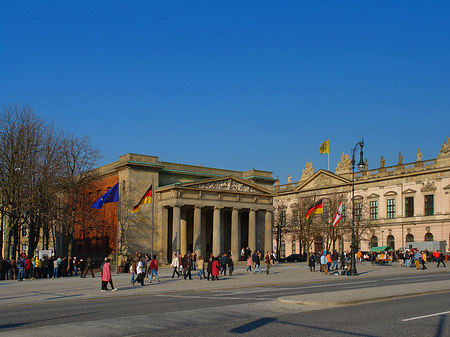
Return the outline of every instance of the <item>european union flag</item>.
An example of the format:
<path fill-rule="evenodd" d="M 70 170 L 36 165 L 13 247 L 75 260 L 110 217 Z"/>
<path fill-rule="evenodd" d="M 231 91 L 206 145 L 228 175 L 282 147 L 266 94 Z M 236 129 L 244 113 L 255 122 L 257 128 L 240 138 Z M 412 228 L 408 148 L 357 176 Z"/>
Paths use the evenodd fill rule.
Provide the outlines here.
<path fill-rule="evenodd" d="M 118 183 L 115 185 L 91 206 L 91 208 L 100 209 L 101 209 L 104 203 L 118 202 L 119 194 L 118 185 L 120 184 Z"/>

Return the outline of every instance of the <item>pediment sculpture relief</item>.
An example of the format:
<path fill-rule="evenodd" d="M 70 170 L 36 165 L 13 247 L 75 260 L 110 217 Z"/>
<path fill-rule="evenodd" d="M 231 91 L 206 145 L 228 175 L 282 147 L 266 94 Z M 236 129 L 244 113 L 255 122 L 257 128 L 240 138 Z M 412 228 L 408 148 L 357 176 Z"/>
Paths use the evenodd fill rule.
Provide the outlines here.
<path fill-rule="evenodd" d="M 425 183 L 422 183 L 423 188 L 422 186 L 421 191 L 422 192 L 431 192 L 436 191 L 436 188 L 434 182 L 429 182 Z"/>
<path fill-rule="evenodd" d="M 342 152 L 341 158 L 340 162 L 337 163 L 336 171 L 347 171 L 351 170 L 351 162 L 350 158 L 348 154 L 344 154 L 344 152 Z"/>
<path fill-rule="evenodd" d="M 197 187 L 199 188 L 206 189 L 223 190 L 230 191 L 249 192 L 254 193 L 258 191 L 256 189 L 252 187 L 233 180 L 231 179 L 227 179 L 225 180 L 215 181 L 204 183 L 199 184 Z"/>

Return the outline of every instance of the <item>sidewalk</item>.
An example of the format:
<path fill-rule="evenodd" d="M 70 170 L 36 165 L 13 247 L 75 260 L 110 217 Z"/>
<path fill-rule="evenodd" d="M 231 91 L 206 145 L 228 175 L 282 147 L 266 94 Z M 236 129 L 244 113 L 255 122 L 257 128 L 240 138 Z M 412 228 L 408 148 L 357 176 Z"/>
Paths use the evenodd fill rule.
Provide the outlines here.
<path fill-rule="evenodd" d="M 277 264 L 270 269 L 270 274 L 266 275 L 264 265 L 261 274 L 245 273 L 246 266 L 238 266 L 232 276 L 219 276 L 219 281 L 197 280 L 197 271 L 192 273 L 193 280 L 184 280 L 183 277 L 171 279 L 172 269 L 161 268 L 159 272 L 160 282 L 149 284 L 147 280 L 145 288 L 136 283 L 133 287 L 130 282 L 131 274 L 113 274 L 113 284 L 119 291 L 100 293 L 101 279 L 97 272 L 95 278 L 89 277 L 85 278 L 75 277 L 52 279 L 41 279 L 19 282 L 15 280 L 7 281 L 0 281 L 0 306 L 57 301 L 70 301 L 94 298 L 132 296 L 147 294 L 155 294 L 192 291 L 217 290 L 251 287 L 262 287 L 303 283 L 315 281 L 319 282 L 326 281 L 347 281 L 349 277 L 309 271 L 306 263 L 287 263 L 285 264 Z M 369 263 L 357 265 L 358 274 L 357 278 L 364 279 L 377 276 L 414 275 L 423 275 L 436 272 L 450 272 L 450 268 L 436 268 L 436 264 L 428 264 L 428 269 L 424 271 L 402 267 L 397 263 L 387 266 L 373 266 Z M 389 287 L 395 290 L 390 296 L 405 294 L 399 289 L 408 289 L 409 293 L 414 290 L 410 287 Z M 348 296 L 356 296 L 359 301 L 363 293 L 371 293 L 363 290 L 348 291 Z M 450 291 L 450 282 L 441 282 L 435 290 Z M 306 298 L 290 299 L 298 303 L 311 301 Z M 320 301 L 319 297 L 315 296 L 315 302 Z M 345 298 L 340 291 L 339 298 Z"/>

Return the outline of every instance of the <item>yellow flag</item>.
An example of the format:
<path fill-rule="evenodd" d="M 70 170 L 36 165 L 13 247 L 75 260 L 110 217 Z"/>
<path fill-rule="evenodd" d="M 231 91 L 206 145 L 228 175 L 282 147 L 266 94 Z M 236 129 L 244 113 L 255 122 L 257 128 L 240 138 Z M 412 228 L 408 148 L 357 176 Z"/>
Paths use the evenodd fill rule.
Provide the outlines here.
<path fill-rule="evenodd" d="M 329 140 L 327 140 L 323 142 L 320 147 L 320 152 L 321 154 L 328 153 L 329 155 Z"/>

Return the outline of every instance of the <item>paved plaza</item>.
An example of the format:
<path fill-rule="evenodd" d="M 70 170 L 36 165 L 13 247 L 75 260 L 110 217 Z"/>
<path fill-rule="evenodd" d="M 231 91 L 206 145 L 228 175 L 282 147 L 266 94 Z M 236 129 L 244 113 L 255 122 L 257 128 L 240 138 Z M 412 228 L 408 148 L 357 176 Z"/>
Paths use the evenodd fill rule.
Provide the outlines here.
<path fill-rule="evenodd" d="M 144 294 L 159 294 L 195 292 L 209 290 L 214 291 L 225 289 L 247 288 L 291 285 L 304 283 L 332 281 L 337 284 L 356 278 L 368 282 L 374 277 L 383 277 L 387 279 L 404 275 L 405 279 L 412 276 L 419 278 L 428 274 L 439 272 L 444 273 L 450 272 L 450 267 L 444 268 L 436 268 L 436 264 L 428 264 L 428 269 L 424 270 L 401 267 L 398 262 L 388 266 L 374 266 L 369 263 L 357 264 L 358 275 L 354 277 L 314 272 L 310 272 L 306 263 L 284 263 L 276 265 L 270 269 L 270 274 L 266 275 L 264 267 L 261 274 L 247 273 L 245 265 L 237 265 L 235 271 L 232 276 L 221 276 L 219 281 L 198 280 L 196 271 L 192 273 L 193 280 L 178 278 L 171 278 L 172 268 L 160 268 L 159 273 L 160 282 L 153 281 L 150 285 L 146 279 L 145 288 L 136 283 L 134 287 L 130 282 L 131 274 L 121 274 L 113 275 L 113 282 L 118 291 L 102 293 L 100 289 L 101 283 L 100 273 L 96 273 L 96 278 L 89 277 L 85 278 L 75 277 L 52 279 L 39 279 L 20 282 L 13 280 L 0 282 L 0 306 L 10 305 L 57 301 L 76 301 L 94 298 L 102 298 L 128 296 L 138 296 Z M 450 291 L 450 282 L 439 280 L 433 282 L 427 281 L 427 287 L 418 287 L 416 283 L 401 283 L 394 286 L 390 285 L 380 293 L 379 287 L 375 290 L 362 285 L 347 291 L 340 291 L 332 295 L 327 292 L 326 300 L 318 294 L 310 295 L 303 295 L 280 299 L 280 301 L 289 301 L 294 303 L 339 304 L 346 304 L 353 301 L 358 302 L 366 300 L 387 298 L 431 292 Z"/>

